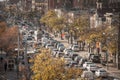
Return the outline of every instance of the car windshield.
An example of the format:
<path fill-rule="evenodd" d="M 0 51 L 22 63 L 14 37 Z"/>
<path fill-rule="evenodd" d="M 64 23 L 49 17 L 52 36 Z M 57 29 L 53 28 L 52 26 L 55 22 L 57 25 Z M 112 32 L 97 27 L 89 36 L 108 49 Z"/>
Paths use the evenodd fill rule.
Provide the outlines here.
<path fill-rule="evenodd" d="M 74 48 L 78 48 L 78 46 L 74 46 Z"/>
<path fill-rule="evenodd" d="M 78 56 L 78 54 L 73 54 L 73 56 Z"/>
<path fill-rule="evenodd" d="M 100 70 L 100 72 L 107 72 L 104 70 Z"/>
<path fill-rule="evenodd" d="M 86 64 L 92 64 L 92 62 L 86 62 Z"/>
<path fill-rule="evenodd" d="M 27 38 L 27 40 L 32 40 L 32 38 Z"/>
<path fill-rule="evenodd" d="M 96 65 L 92 64 L 91 63 L 90 67 L 96 67 Z"/>
<path fill-rule="evenodd" d="M 59 51 L 57 49 L 53 49 L 53 51 Z"/>
<path fill-rule="evenodd" d="M 99 56 L 94 56 L 94 58 L 99 58 Z"/>
<path fill-rule="evenodd" d="M 48 45 L 48 47 L 51 47 L 53 45 Z"/>

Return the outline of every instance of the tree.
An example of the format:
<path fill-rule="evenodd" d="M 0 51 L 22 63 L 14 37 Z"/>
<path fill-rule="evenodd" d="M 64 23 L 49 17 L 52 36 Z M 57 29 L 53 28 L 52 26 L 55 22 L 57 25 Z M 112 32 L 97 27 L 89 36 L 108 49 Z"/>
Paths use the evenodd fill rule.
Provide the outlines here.
<path fill-rule="evenodd" d="M 53 58 L 51 55 L 50 51 L 45 49 L 41 49 L 41 53 L 36 55 L 34 59 L 32 59 L 33 65 L 31 68 L 33 72 L 32 79 L 33 80 L 64 80 L 75 79 L 77 78 L 81 75 L 82 71 L 82 70 L 75 68 L 65 68 L 65 65 L 64 60 L 63 60 L 59 58 Z"/>
<path fill-rule="evenodd" d="M 18 32 L 18 28 L 16 27 L 11 27 L 7 29 L 3 34 L 2 36 L 1 34 L 0 41 L 0 45 L 1 43 L 0 48 L 2 48 L 4 51 L 9 52 L 10 52 L 14 50 L 16 46 L 17 42 Z"/>
<path fill-rule="evenodd" d="M 3 22 L 0 22 L 0 37 L 4 31 L 5 32 L 7 27 L 5 22 L 1 21 Z"/>
<path fill-rule="evenodd" d="M 58 17 L 56 13 L 54 12 L 56 11 L 51 11 L 53 10 L 49 11 L 39 20 L 42 22 L 46 24 L 46 26 L 47 24 L 49 28 L 51 31 L 55 31 L 53 30 L 58 31 L 62 34 L 62 31 L 64 27 L 65 23 L 65 18 L 63 17 Z M 62 40 L 62 35 L 61 38 Z"/>
<path fill-rule="evenodd" d="M 88 21 L 86 17 L 84 16 L 79 16 L 79 17 L 74 19 L 73 23 L 71 25 L 70 30 L 73 30 L 74 34 L 74 35 L 78 35 L 79 33 L 79 37 L 85 33 L 86 30 L 87 32 L 88 28 Z"/>
<path fill-rule="evenodd" d="M 40 22 L 45 23 L 47 25 L 51 24 L 49 23 L 49 19 L 57 16 L 58 15 L 54 12 L 56 11 L 51 10 L 47 12 L 40 20 Z"/>

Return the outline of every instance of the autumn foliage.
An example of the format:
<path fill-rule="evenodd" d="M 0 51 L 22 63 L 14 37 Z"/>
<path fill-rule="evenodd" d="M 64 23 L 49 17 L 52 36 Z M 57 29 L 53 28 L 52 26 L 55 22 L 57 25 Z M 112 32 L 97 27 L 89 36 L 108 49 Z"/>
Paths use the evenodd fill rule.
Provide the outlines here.
<path fill-rule="evenodd" d="M 7 27 L 5 22 L 0 22 L 0 37 L 4 31 L 5 33 L 5 31 Z"/>
<path fill-rule="evenodd" d="M 11 28 L 7 28 L 6 31 L 4 31 L 0 38 L 0 45 L 1 43 L 0 48 L 1 48 L 5 51 L 10 52 L 8 51 L 13 51 L 15 47 L 15 45 L 17 41 L 18 32 L 18 28 L 16 27 L 9 27 Z"/>
<path fill-rule="evenodd" d="M 75 79 L 79 77 L 81 75 L 82 71 L 82 70 L 75 68 L 65 68 L 65 64 L 63 60 L 59 58 L 60 59 L 56 58 L 53 58 L 51 55 L 49 50 L 43 49 L 42 49 L 41 53 L 36 55 L 36 56 L 33 60 L 32 58 L 33 65 L 31 69 L 32 69 L 33 73 L 32 80 L 64 80 Z"/>

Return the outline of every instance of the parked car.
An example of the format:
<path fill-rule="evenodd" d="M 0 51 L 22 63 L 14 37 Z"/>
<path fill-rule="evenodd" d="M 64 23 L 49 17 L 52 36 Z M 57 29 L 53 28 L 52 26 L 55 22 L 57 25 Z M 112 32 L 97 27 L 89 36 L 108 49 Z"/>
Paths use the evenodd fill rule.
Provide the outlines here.
<path fill-rule="evenodd" d="M 74 62 L 75 60 L 78 64 L 79 62 L 82 58 L 81 56 L 76 56 L 78 57 L 75 57 Z"/>
<path fill-rule="evenodd" d="M 72 59 L 73 60 L 79 55 L 77 54 L 73 52 L 74 53 L 70 53 L 70 56 Z"/>
<path fill-rule="evenodd" d="M 61 57 L 65 54 L 64 53 L 59 51 L 56 53 L 56 57 L 60 58 Z"/>
<path fill-rule="evenodd" d="M 69 48 L 65 48 L 63 52 L 66 53 L 66 51 L 70 50 L 71 52 L 71 49 Z"/>
<path fill-rule="evenodd" d="M 57 45 L 57 49 L 59 49 L 59 47 L 63 46 L 65 46 L 61 43 Z"/>
<path fill-rule="evenodd" d="M 54 47 L 50 44 L 46 44 L 46 46 L 44 47 L 48 48 L 52 48 Z"/>
<path fill-rule="evenodd" d="M 100 55 L 91 55 L 90 60 L 91 61 L 95 63 L 100 63 L 101 62 L 100 59 Z"/>
<path fill-rule="evenodd" d="M 83 64 L 83 68 L 87 68 L 88 65 L 93 64 L 92 62 L 86 62 Z"/>
<path fill-rule="evenodd" d="M 54 48 L 53 50 L 52 48 L 52 54 L 55 58 L 56 53 L 57 55 L 58 49 Z"/>
<path fill-rule="evenodd" d="M 69 67 L 73 67 L 77 66 L 77 62 L 73 61 L 72 60 L 69 64 Z"/>
<path fill-rule="evenodd" d="M 99 68 L 94 64 L 90 64 L 86 67 L 88 71 L 95 71 Z"/>
<path fill-rule="evenodd" d="M 77 45 L 73 45 L 71 48 L 73 51 L 78 52 L 79 50 L 79 46 Z"/>
<path fill-rule="evenodd" d="M 79 66 L 83 66 L 84 63 L 87 62 L 87 59 L 83 58 L 81 58 L 78 64 Z"/>
<path fill-rule="evenodd" d="M 70 53 L 74 52 L 71 50 L 66 50 L 64 54 L 69 55 L 70 55 Z"/>
<path fill-rule="evenodd" d="M 65 48 L 64 46 L 60 46 L 58 49 L 58 50 L 63 52 Z"/>
<path fill-rule="evenodd" d="M 89 80 L 94 80 L 94 74 L 90 71 L 83 71 L 82 75 L 80 76 L 83 78 Z"/>
<path fill-rule="evenodd" d="M 98 77 L 107 77 L 108 76 L 108 72 L 105 70 L 101 68 L 95 71 L 95 75 Z"/>
<path fill-rule="evenodd" d="M 64 58 L 65 63 L 68 64 L 72 61 L 74 61 L 70 58 Z"/>

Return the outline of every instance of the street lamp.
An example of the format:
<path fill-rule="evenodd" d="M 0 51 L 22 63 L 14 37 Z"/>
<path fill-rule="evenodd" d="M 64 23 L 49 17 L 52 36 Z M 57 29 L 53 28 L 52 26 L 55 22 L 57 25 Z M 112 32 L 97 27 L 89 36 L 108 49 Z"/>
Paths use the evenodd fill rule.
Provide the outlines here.
<path fill-rule="evenodd" d="M 119 22 L 118 29 L 118 55 L 117 57 L 118 61 L 117 59 L 118 63 L 117 68 L 120 69 L 120 11 L 119 13 L 119 17 L 118 22 L 119 20 L 118 24 Z"/>

